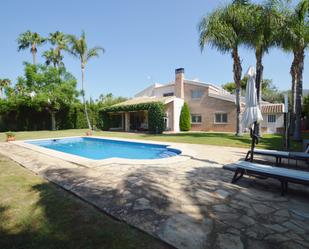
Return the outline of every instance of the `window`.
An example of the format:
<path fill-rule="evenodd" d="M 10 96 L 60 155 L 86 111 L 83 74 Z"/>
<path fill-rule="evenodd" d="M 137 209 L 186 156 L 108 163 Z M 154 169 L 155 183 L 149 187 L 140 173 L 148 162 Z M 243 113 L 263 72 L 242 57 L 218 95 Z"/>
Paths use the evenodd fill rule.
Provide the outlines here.
<path fill-rule="evenodd" d="M 174 93 L 172 92 L 168 92 L 170 93 L 165 93 L 164 92 L 163 97 L 174 96 Z"/>
<path fill-rule="evenodd" d="M 215 123 L 221 124 L 221 123 L 225 124 L 223 123 L 228 123 L 228 114 L 226 113 L 216 113 L 215 116 Z"/>
<path fill-rule="evenodd" d="M 195 124 L 193 123 L 197 124 L 202 122 L 202 116 L 198 114 L 192 114 L 191 117 L 191 123 L 192 123 Z"/>
<path fill-rule="evenodd" d="M 268 123 L 276 123 L 276 115 L 268 115 Z"/>
<path fill-rule="evenodd" d="M 203 96 L 204 92 L 201 90 L 192 90 L 191 93 L 191 99 L 199 99 Z"/>

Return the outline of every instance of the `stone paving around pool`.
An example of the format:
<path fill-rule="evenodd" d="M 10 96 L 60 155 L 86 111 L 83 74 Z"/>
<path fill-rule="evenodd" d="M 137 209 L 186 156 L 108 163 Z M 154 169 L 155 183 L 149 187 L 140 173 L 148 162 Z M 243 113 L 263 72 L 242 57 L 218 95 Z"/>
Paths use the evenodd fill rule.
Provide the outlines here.
<path fill-rule="evenodd" d="M 175 247 L 195 249 L 204 248 L 232 249 L 251 248 L 309 248 L 309 189 L 301 185 L 290 184 L 288 196 L 282 197 L 280 193 L 280 183 L 274 180 L 265 180 L 246 177 L 240 180 L 237 185 L 230 183 L 233 173 L 222 169 L 222 165 L 244 158 L 246 150 L 234 148 L 198 145 L 186 145 L 197 152 L 198 156 L 183 162 L 172 163 L 168 165 L 141 165 L 111 164 L 93 168 L 89 168 L 62 160 L 9 143 L 0 143 L 0 153 L 10 158 L 36 173 L 70 191 L 109 214 L 169 243 Z"/>

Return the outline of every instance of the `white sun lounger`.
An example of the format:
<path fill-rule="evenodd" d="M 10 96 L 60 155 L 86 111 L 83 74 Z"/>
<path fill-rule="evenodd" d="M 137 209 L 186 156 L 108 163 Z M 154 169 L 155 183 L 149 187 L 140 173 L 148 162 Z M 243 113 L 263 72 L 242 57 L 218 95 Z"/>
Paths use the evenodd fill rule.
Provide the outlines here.
<path fill-rule="evenodd" d="M 288 188 L 288 182 L 296 183 L 300 184 L 309 185 L 309 172 L 284 168 L 275 167 L 267 165 L 258 164 L 245 161 L 238 161 L 235 165 L 235 173 L 231 183 L 236 183 L 244 174 L 272 178 L 279 180 L 281 183 L 281 192 L 283 196 L 286 193 Z"/>

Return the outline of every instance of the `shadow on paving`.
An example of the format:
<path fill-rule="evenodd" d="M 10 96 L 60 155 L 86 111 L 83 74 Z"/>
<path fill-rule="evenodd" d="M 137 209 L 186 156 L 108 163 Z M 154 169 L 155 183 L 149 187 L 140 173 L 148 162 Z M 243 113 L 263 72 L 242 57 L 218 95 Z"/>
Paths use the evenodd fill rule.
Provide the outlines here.
<path fill-rule="evenodd" d="M 43 183 L 32 186 L 31 191 L 38 193 L 39 197 L 38 201 L 32 204 L 29 212 L 18 221 L 16 217 L 11 217 L 10 207 L 6 206 L 0 206 L 0 249 L 33 249 L 37 248 L 52 249 L 72 248 L 76 249 L 107 248 L 116 249 L 131 248 L 166 249 L 171 247 L 160 241 L 157 241 L 146 234 L 133 228 L 102 213 L 68 193 L 60 189 L 52 183 Z M 15 223 L 13 227 L 9 225 L 10 222 Z"/>
<path fill-rule="evenodd" d="M 230 183 L 234 172 L 225 171 L 217 168 L 207 168 L 199 167 L 187 173 L 187 177 L 188 183 L 184 190 L 192 199 L 195 203 L 203 203 L 204 205 L 200 205 L 200 212 L 204 214 L 205 219 L 211 219 L 213 228 L 209 235 L 208 244 L 209 248 L 267 248 L 306 248 L 309 244 L 308 238 L 306 236 L 309 231 L 309 189 L 301 185 L 291 184 L 289 191 L 288 196 L 284 197 L 280 196 L 280 182 L 272 179 L 266 180 L 245 177 L 239 180 L 235 185 Z"/>
<path fill-rule="evenodd" d="M 173 172 L 177 169 L 152 166 L 139 168 L 130 173 L 113 185 L 103 184 L 109 181 L 101 176 L 92 178 L 74 170 L 50 170 L 46 173 L 49 177 L 57 175 L 56 182 L 97 206 L 111 215 L 143 230 L 154 236 L 163 240 L 179 248 L 223 248 L 230 243 L 235 245 L 239 248 L 250 248 L 257 245 L 261 248 L 274 248 L 279 244 L 284 248 L 293 248 L 308 243 L 304 235 L 309 232 L 309 219 L 300 215 L 309 211 L 309 204 L 307 198 L 308 192 L 300 186 L 291 186 L 288 197 L 280 197 L 280 184 L 272 180 L 251 179 L 245 178 L 241 179 L 237 185 L 230 184 L 233 173 L 217 168 L 203 167 L 197 167 L 183 174 Z M 300 226 L 299 230 L 292 229 L 294 223 Z"/>

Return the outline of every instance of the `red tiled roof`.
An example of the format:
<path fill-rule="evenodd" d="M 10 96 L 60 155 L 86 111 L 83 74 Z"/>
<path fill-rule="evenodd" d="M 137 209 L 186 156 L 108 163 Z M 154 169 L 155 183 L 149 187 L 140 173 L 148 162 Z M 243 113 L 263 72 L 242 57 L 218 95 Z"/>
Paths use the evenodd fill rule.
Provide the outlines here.
<path fill-rule="evenodd" d="M 261 112 L 264 113 L 283 113 L 284 111 L 284 104 L 264 104 L 266 105 L 261 105 Z"/>

